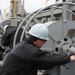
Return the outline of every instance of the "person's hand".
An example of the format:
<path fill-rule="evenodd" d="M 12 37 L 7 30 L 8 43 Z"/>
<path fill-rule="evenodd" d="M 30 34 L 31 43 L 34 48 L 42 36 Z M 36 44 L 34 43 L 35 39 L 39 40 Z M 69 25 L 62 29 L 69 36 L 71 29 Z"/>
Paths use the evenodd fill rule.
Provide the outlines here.
<path fill-rule="evenodd" d="M 37 70 L 37 74 L 43 74 L 44 72 L 44 70 Z"/>
<path fill-rule="evenodd" d="M 70 61 L 75 62 L 75 55 L 71 55 L 70 57 Z"/>

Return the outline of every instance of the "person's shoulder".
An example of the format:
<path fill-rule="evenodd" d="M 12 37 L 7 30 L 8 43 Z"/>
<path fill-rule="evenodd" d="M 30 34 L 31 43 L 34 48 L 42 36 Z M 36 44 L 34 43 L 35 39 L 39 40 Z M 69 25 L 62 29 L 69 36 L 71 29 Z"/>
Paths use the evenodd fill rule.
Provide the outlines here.
<path fill-rule="evenodd" d="M 18 49 L 18 51 L 23 49 L 24 47 L 24 43 L 26 42 L 23 41 L 18 43 L 13 47 L 13 48 L 11 52 L 15 51 L 16 50 L 17 51 Z"/>
<path fill-rule="evenodd" d="M 18 42 L 15 46 L 22 46 L 27 42 L 24 41 L 20 41 L 22 42 Z"/>

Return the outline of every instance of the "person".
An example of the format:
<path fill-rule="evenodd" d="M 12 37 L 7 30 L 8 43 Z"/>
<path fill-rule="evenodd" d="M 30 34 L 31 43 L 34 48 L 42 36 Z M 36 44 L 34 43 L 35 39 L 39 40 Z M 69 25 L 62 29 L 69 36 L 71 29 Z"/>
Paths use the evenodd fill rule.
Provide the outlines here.
<path fill-rule="evenodd" d="M 13 45 L 13 41 L 15 33 L 17 29 L 17 26 L 12 26 L 6 25 L 4 28 L 4 34 L 2 35 L 1 42 L 2 46 L 7 46 L 12 47 Z M 20 37 L 23 30 L 21 27 L 18 33 L 17 39 L 16 40 L 16 44 L 20 41 Z M 25 37 L 24 38 L 25 40 Z"/>
<path fill-rule="evenodd" d="M 49 38 L 48 37 L 49 32 L 46 26 L 43 25 L 45 24 L 37 23 L 39 24 L 35 24 L 28 32 L 29 35 L 27 39 L 26 37 L 26 40 L 18 43 L 11 51 L 6 58 L 3 65 L 0 70 L 0 75 L 37 75 L 37 70 L 44 70 L 54 68 L 56 66 L 65 64 L 70 62 L 70 61 L 74 62 L 75 60 L 75 55 L 68 56 L 68 55 L 52 54 L 49 53 L 51 52 L 41 50 L 40 47 L 42 47 Z"/>
<path fill-rule="evenodd" d="M 17 30 L 17 26 L 13 26 L 5 25 L 4 28 L 4 34 L 2 36 L 1 40 L 1 44 L 3 47 L 7 47 L 7 49 L 5 50 L 3 58 L 4 58 L 5 54 L 9 53 L 13 47 L 13 42 L 16 30 Z M 16 40 L 16 44 L 20 41 L 20 37 L 22 33 L 23 29 L 21 27 L 19 31 L 20 32 L 18 32 Z M 25 40 L 25 36 L 24 35 L 23 40 Z"/>

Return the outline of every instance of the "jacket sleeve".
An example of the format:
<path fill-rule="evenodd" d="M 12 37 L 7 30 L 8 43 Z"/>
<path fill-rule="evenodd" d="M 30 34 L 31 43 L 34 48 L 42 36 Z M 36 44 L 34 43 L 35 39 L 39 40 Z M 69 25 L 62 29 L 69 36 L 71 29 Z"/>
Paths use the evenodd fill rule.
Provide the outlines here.
<path fill-rule="evenodd" d="M 32 63 L 37 64 L 37 69 L 49 69 L 54 67 L 55 66 L 62 65 L 67 63 L 70 62 L 70 57 L 66 55 L 62 55 L 54 54 L 55 55 L 51 54 L 50 53 L 50 52 L 39 50 L 37 50 L 32 56 L 30 60 L 32 61 L 30 62 L 34 62 Z"/>
<path fill-rule="evenodd" d="M 3 52 L 6 50 L 0 46 L 0 51 Z"/>
<path fill-rule="evenodd" d="M 4 46 L 9 46 L 9 39 L 10 39 L 6 31 L 2 36 L 1 41 L 1 45 Z"/>

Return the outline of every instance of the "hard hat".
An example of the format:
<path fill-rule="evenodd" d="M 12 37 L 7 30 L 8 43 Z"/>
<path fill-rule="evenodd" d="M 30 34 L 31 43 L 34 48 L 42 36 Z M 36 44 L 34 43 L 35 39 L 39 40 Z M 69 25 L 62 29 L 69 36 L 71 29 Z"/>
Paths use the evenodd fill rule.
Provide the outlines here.
<path fill-rule="evenodd" d="M 4 31 L 5 33 L 6 29 L 9 25 L 5 25 L 4 27 Z"/>
<path fill-rule="evenodd" d="M 28 33 L 31 35 L 44 40 L 49 40 L 48 35 L 49 31 L 47 27 L 43 24 L 42 24 L 38 23 L 40 24 L 35 24 L 29 31 Z"/>

